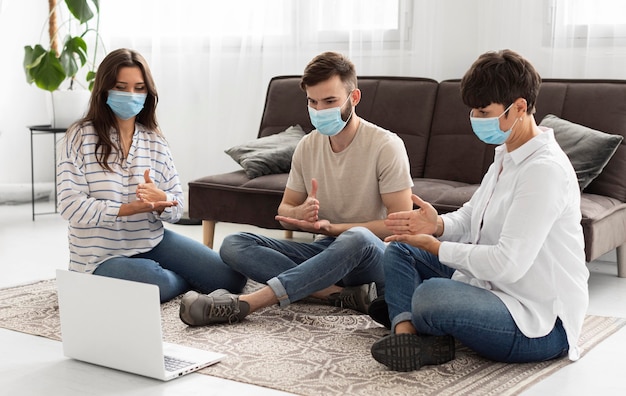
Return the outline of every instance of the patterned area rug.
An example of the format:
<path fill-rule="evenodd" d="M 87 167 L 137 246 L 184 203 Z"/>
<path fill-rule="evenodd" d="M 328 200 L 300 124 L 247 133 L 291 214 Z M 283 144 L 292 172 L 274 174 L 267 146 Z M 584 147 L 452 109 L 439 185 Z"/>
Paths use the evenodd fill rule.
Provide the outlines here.
<path fill-rule="evenodd" d="M 178 318 L 179 298 L 162 305 L 164 340 L 224 353 L 228 356 L 219 364 L 203 369 L 200 373 L 303 395 L 370 395 L 375 394 L 398 395 L 517 395 L 525 389 L 570 363 L 566 358 L 549 362 L 526 364 L 502 364 L 483 359 L 461 345 L 457 345 L 456 359 L 440 366 L 427 366 L 416 372 L 400 373 L 389 371 L 372 359 L 369 350 L 371 344 L 388 332 L 366 316 L 357 314 L 353 311 L 306 302 L 293 304 L 286 309 L 268 308 L 248 316 L 242 324 L 194 328 L 187 327 Z M 61 340 L 55 280 L 49 280 L 27 285 L 0 290 L 0 327 L 57 340 Z M 587 316 L 580 344 L 583 354 L 623 326 L 626 319 L 592 316 Z M 257 285 L 249 285 L 250 290 Z"/>

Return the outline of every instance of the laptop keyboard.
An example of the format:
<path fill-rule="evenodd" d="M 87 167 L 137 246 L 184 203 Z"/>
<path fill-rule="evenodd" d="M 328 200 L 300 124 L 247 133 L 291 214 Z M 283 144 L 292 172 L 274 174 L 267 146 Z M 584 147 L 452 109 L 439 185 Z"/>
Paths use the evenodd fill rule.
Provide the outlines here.
<path fill-rule="evenodd" d="M 173 357 L 169 356 L 164 356 L 164 360 L 165 368 L 168 371 L 176 371 L 182 368 L 189 366 L 193 364 L 193 362 L 187 361 Z"/>

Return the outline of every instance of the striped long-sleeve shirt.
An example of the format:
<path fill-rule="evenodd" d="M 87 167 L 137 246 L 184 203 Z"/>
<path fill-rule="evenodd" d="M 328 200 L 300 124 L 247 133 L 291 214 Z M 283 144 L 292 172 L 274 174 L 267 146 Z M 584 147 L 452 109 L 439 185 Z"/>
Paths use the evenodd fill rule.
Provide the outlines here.
<path fill-rule="evenodd" d="M 95 151 L 98 136 L 90 123 L 69 130 L 60 145 L 57 174 L 58 207 L 62 217 L 69 221 L 68 234 L 70 254 L 69 269 L 81 272 L 93 272 L 101 262 L 112 257 L 129 256 L 152 250 L 162 239 L 164 231 L 162 221 L 177 222 L 183 213 L 183 193 L 170 151 L 165 140 L 156 133 L 136 123 L 132 144 L 127 158 L 121 159 L 114 147 L 108 161 L 113 171 L 106 171 L 98 164 Z M 167 208 L 160 214 L 154 212 L 117 217 L 121 205 L 136 200 L 137 185 L 144 182 L 144 172 L 150 168 L 150 177 L 157 187 L 167 193 L 167 200 L 177 200 L 179 205 Z M 112 132 L 111 137 L 114 143 L 119 142 L 118 133 Z"/>

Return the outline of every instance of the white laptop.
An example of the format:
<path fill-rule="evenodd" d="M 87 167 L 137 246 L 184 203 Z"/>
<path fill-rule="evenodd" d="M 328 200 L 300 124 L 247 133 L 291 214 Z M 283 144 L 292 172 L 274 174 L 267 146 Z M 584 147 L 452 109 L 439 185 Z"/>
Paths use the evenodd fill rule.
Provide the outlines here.
<path fill-rule="evenodd" d="M 61 330 L 64 353 L 67 357 L 115 369 L 162 380 L 170 380 L 218 362 L 226 355 L 180 345 L 164 343 L 162 339 L 160 299 L 158 287 L 154 285 L 62 270 L 57 270 L 57 285 L 61 324 Z M 166 368 L 166 363 L 172 361 L 185 362 L 176 368 Z"/>

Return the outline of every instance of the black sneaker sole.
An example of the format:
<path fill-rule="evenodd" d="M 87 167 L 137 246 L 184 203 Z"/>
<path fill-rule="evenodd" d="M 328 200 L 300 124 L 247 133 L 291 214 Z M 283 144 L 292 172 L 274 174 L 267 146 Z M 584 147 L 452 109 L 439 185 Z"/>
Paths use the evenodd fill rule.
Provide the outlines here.
<path fill-rule="evenodd" d="M 372 355 L 375 360 L 393 370 L 404 372 L 417 370 L 425 365 L 442 364 L 455 358 L 455 342 L 453 337 L 449 336 L 421 336 L 410 334 L 392 334 L 381 339 L 373 344 L 371 350 Z"/>

